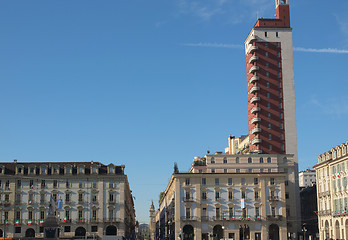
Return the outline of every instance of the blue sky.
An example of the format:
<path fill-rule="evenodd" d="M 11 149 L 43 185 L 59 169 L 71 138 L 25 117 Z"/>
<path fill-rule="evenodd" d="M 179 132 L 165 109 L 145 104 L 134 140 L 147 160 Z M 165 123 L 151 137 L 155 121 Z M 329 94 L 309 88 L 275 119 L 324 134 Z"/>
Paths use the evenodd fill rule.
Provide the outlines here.
<path fill-rule="evenodd" d="M 244 40 L 258 17 L 274 17 L 274 0 L 179 0 L 119 1 L 115 0 L 93 1 L 89 0 L 33 1 L 22 1 L 12 0 L 0 2 L 0 85 L 0 161 L 94 161 L 126 165 L 126 170 L 135 199 L 137 219 L 141 222 L 148 222 L 148 210 L 152 199 L 157 204 L 159 192 L 165 189 L 173 169 L 173 163 L 177 161 L 180 171 L 188 171 L 194 156 L 203 156 L 208 149 L 212 152 L 225 150 L 229 133 L 236 136 L 247 133 L 247 107 L 245 57 L 243 47 Z M 333 3 L 322 0 L 306 0 L 302 1 L 291 1 L 291 24 L 293 28 L 294 58 L 298 137 L 299 163 L 301 170 L 316 164 L 318 155 L 343 142 L 348 140 L 348 78 L 346 72 L 348 60 L 348 0 L 338 0 Z"/>

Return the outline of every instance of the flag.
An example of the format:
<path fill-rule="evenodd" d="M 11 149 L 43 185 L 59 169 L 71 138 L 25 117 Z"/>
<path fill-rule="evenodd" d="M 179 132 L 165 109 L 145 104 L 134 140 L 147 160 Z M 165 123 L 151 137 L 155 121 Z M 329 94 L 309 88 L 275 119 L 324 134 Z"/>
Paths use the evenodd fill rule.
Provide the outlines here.
<path fill-rule="evenodd" d="M 245 199 L 243 197 L 241 200 L 241 208 L 244 209 L 245 207 Z"/>

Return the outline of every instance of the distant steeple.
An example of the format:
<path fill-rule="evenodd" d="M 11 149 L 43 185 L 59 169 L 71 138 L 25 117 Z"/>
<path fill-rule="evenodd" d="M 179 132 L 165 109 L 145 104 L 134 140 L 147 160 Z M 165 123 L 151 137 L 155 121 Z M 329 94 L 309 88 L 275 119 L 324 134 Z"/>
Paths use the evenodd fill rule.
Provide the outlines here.
<path fill-rule="evenodd" d="M 155 237 L 156 226 L 155 221 L 155 209 L 153 201 L 152 200 L 151 204 L 149 212 L 150 212 L 150 224 L 149 222 L 150 230 L 150 240 L 153 240 Z"/>

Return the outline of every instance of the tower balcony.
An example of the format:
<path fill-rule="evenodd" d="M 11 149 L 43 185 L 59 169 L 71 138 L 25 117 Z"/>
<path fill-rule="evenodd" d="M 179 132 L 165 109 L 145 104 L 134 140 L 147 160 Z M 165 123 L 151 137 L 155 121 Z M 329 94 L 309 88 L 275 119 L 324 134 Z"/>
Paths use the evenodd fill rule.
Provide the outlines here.
<path fill-rule="evenodd" d="M 260 101 L 260 97 L 255 97 L 257 96 L 253 97 L 250 101 L 250 103 L 254 103 L 255 102 Z"/>
<path fill-rule="evenodd" d="M 253 151 L 255 153 L 261 154 L 262 152 L 263 151 L 258 149 Z"/>
<path fill-rule="evenodd" d="M 250 93 L 253 93 L 260 90 L 260 87 L 256 86 L 255 86 L 250 89 Z"/>
<path fill-rule="evenodd" d="M 258 133 L 261 132 L 261 128 L 253 128 L 251 132 L 252 132 L 252 134 Z"/>
<path fill-rule="evenodd" d="M 250 47 L 249 47 L 248 52 L 249 53 L 247 54 L 252 53 L 258 49 L 258 46 L 252 46 Z"/>
<path fill-rule="evenodd" d="M 260 107 L 253 107 L 250 112 L 252 114 L 253 114 L 260 111 L 261 110 Z"/>
<path fill-rule="evenodd" d="M 257 56 L 252 56 L 249 60 L 249 64 L 254 62 L 258 60 L 260 58 Z"/>
<path fill-rule="evenodd" d="M 249 73 L 252 73 L 259 70 L 259 66 L 252 66 L 249 71 Z"/>
<path fill-rule="evenodd" d="M 251 120 L 251 124 L 253 124 L 261 121 L 261 118 L 256 117 Z"/>
<path fill-rule="evenodd" d="M 258 144 L 262 142 L 262 140 L 257 138 L 258 139 L 254 139 L 252 142 L 253 146 L 255 144 Z"/>
<path fill-rule="evenodd" d="M 248 43 L 250 44 L 251 43 L 257 40 L 257 37 L 254 35 L 253 34 L 250 38 Z"/>
<path fill-rule="evenodd" d="M 250 83 L 252 83 L 259 80 L 260 79 L 258 75 L 257 77 L 256 75 L 252 77 L 251 78 L 249 82 Z"/>

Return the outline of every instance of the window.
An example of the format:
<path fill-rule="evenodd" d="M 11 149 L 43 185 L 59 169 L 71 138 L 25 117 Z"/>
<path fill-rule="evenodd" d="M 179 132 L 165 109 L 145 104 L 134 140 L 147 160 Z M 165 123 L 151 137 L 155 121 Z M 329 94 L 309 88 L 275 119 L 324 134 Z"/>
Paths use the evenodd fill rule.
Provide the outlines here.
<path fill-rule="evenodd" d="M 206 178 L 202 178 L 202 185 L 206 185 Z"/>
<path fill-rule="evenodd" d="M 202 216 L 205 217 L 207 216 L 207 208 L 202 208 Z"/>
<path fill-rule="evenodd" d="M 239 163 L 239 157 L 236 157 L 236 163 Z"/>
<path fill-rule="evenodd" d="M 30 210 L 28 212 L 28 220 L 33 220 L 33 212 L 34 211 Z"/>
<path fill-rule="evenodd" d="M 241 178 L 241 185 L 245 185 L 245 178 Z"/>
<path fill-rule="evenodd" d="M 279 78 L 281 77 L 280 72 L 277 73 L 277 74 L 278 79 Z"/>
<path fill-rule="evenodd" d="M 271 108 L 271 105 L 268 101 L 267 106 L 267 108 Z"/>
<path fill-rule="evenodd" d="M 214 164 L 215 162 L 214 158 L 212 156 L 211 161 L 211 163 Z"/>
<path fill-rule="evenodd" d="M 245 199 L 246 197 L 246 192 L 247 191 L 243 190 L 241 192 L 242 199 Z"/>
<path fill-rule="evenodd" d="M 227 164 L 227 158 L 224 158 L 223 161 L 224 164 Z"/>
<path fill-rule="evenodd" d="M 270 93 L 268 91 L 266 94 L 267 98 L 270 98 Z"/>
<path fill-rule="evenodd" d="M 70 220 L 70 210 L 66 210 L 65 212 L 65 216 L 66 220 Z"/>
<path fill-rule="evenodd" d="M 242 211 L 242 217 L 245 218 L 246 218 L 247 214 L 247 212 L 246 208 L 243 208 Z"/>
<path fill-rule="evenodd" d="M 29 183 L 31 189 L 33 189 L 34 183 L 33 179 L 32 181 L 31 179 Z"/>
<path fill-rule="evenodd" d="M 256 200 L 254 201 L 259 200 L 259 192 L 260 191 L 256 190 L 254 192 L 254 198 Z"/>
<path fill-rule="evenodd" d="M 275 179 L 274 178 L 270 178 L 270 185 L 274 185 L 275 183 Z"/>
<path fill-rule="evenodd" d="M 110 192 L 109 195 L 109 202 L 114 202 L 114 192 Z"/>
<path fill-rule="evenodd" d="M 266 72 L 266 77 L 269 77 L 269 72 Z"/>
<path fill-rule="evenodd" d="M 276 37 L 279 37 L 279 35 L 277 31 L 276 33 Z"/>
<path fill-rule="evenodd" d="M 266 68 L 270 67 L 269 66 L 269 62 L 266 62 L 265 65 Z"/>
<path fill-rule="evenodd" d="M 185 194 L 185 200 L 190 200 L 190 191 L 186 191 Z"/>
<path fill-rule="evenodd" d="M 284 140 L 283 134 L 280 134 L 280 140 Z"/>
<path fill-rule="evenodd" d="M 215 169 L 211 169 L 211 173 L 215 173 Z"/>
<path fill-rule="evenodd" d="M 71 232 L 71 227 L 69 226 L 64 226 L 64 232 Z"/>
<path fill-rule="evenodd" d="M 83 182 L 81 180 L 79 183 L 79 188 L 83 188 Z"/>
<path fill-rule="evenodd" d="M 288 186 L 289 183 L 288 180 L 285 180 L 285 186 Z"/>
<path fill-rule="evenodd" d="M 284 144 L 281 144 L 281 151 L 284 151 Z"/>
<path fill-rule="evenodd" d="M 258 178 L 254 178 L 254 185 L 258 185 L 259 182 Z"/>
<path fill-rule="evenodd" d="M 279 52 L 277 52 L 277 58 L 281 57 L 280 56 Z"/>
<path fill-rule="evenodd" d="M 216 201 L 220 201 L 220 192 L 219 191 L 215 191 L 215 199 Z"/>
<path fill-rule="evenodd" d="M 92 188 L 97 188 L 97 184 L 96 180 L 93 180 L 92 184 Z"/>
<path fill-rule="evenodd" d="M 56 203 L 57 201 L 57 193 L 53 193 L 53 199 Z"/>
<path fill-rule="evenodd" d="M 276 216 L 276 212 L 275 207 L 271 207 L 271 211 L 272 217 L 275 217 Z"/>
<path fill-rule="evenodd" d="M 271 124 L 272 123 L 268 123 L 268 129 L 272 129 Z"/>
<path fill-rule="evenodd" d="M 249 173 L 252 173 L 252 169 L 250 167 L 248 170 Z"/>
<path fill-rule="evenodd" d="M 272 134 L 269 134 L 268 139 L 271 140 L 272 140 Z"/>
<path fill-rule="evenodd" d="M 267 48 L 269 46 L 268 42 L 265 42 L 265 47 Z"/>
<path fill-rule="evenodd" d="M 15 220 L 20 220 L 21 218 L 21 212 L 20 211 L 16 211 L 16 215 Z"/>
<path fill-rule="evenodd" d="M 234 211 L 233 207 L 229 207 L 229 218 L 232 218 L 234 215 Z"/>
<path fill-rule="evenodd" d="M 277 42 L 276 45 L 277 49 L 279 46 L 279 42 Z"/>
<path fill-rule="evenodd" d="M 240 169 L 236 169 L 236 173 L 240 173 Z"/>
<path fill-rule="evenodd" d="M 267 89 L 268 88 L 270 87 L 270 83 L 268 81 L 266 84 Z"/>
<path fill-rule="evenodd" d="M 260 216 L 260 212 L 259 207 L 255 207 L 255 216 L 258 217 Z"/>
<path fill-rule="evenodd" d="M 91 225 L 91 232 L 98 232 L 98 226 L 93 225 L 92 227 Z"/>
<path fill-rule="evenodd" d="M 202 192 L 202 200 L 206 200 L 207 198 L 207 194 L 204 190 L 204 192 Z"/>
<path fill-rule="evenodd" d="M 229 200 L 232 200 L 233 198 L 233 194 L 232 190 L 229 190 L 228 195 Z"/>
<path fill-rule="evenodd" d="M 267 31 L 266 33 L 265 31 L 265 37 L 269 36 L 268 35 Z"/>
<path fill-rule="evenodd" d="M 281 82 L 278 82 L 278 88 L 281 88 Z"/>
<path fill-rule="evenodd" d="M 5 202 L 9 202 L 9 194 L 5 194 L 5 200 L 4 198 Z"/>
<path fill-rule="evenodd" d="M 109 219 L 113 219 L 114 217 L 114 209 L 110 208 L 108 212 L 109 216 Z"/>
<path fill-rule="evenodd" d="M 232 178 L 228 178 L 228 185 L 232 185 Z"/>
<path fill-rule="evenodd" d="M 41 188 L 45 188 L 45 180 L 41 180 Z"/>
<path fill-rule="evenodd" d="M 271 119 L 271 113 L 269 113 L 267 114 L 269 119 Z"/>
<path fill-rule="evenodd" d="M 219 178 L 215 178 L 215 185 L 219 185 Z"/>
<path fill-rule="evenodd" d="M 190 208 L 186 208 L 185 215 L 186 219 L 190 219 L 191 217 L 191 209 Z"/>
<path fill-rule="evenodd" d="M 262 163 L 264 162 L 262 157 L 261 156 L 259 160 L 261 164 Z"/>
<path fill-rule="evenodd" d="M 41 210 L 40 213 L 40 219 L 43 220 L 45 219 L 45 211 Z"/>
<path fill-rule="evenodd" d="M 81 202 L 79 203 L 83 202 L 83 193 L 79 193 L 78 198 L 78 202 Z"/>
<path fill-rule="evenodd" d="M 277 62 L 277 67 L 280 68 L 280 62 Z"/>
<path fill-rule="evenodd" d="M 45 203 L 45 195 L 46 194 L 42 193 L 40 195 L 40 203 Z"/>
<path fill-rule="evenodd" d="M 220 215 L 221 217 L 220 212 L 220 208 L 217 207 L 216 210 L 215 214 L 216 218 L 216 219 L 220 219 Z"/>
<path fill-rule="evenodd" d="M 83 174 L 84 171 L 83 167 L 79 167 L 79 173 L 82 174 Z"/>
<path fill-rule="evenodd" d="M 66 180 L 66 188 L 70 188 L 70 185 L 69 180 Z"/>
<path fill-rule="evenodd" d="M 280 120 L 281 119 L 283 118 L 283 114 L 281 112 L 279 116 L 280 116 Z"/>
<path fill-rule="evenodd" d="M 69 203 L 70 201 L 70 193 L 66 193 L 65 198 L 66 203 Z"/>
<path fill-rule="evenodd" d="M 285 194 L 286 199 L 289 199 L 289 193 L 287 191 Z"/>
<path fill-rule="evenodd" d="M 270 143 L 269 148 L 269 150 L 272 150 L 272 145 Z"/>
<path fill-rule="evenodd" d="M 226 169 L 224 169 L 224 173 L 227 173 L 229 171 Z"/>
<path fill-rule="evenodd" d="M 29 169 L 30 173 L 30 174 L 34 174 L 34 169 L 35 171 L 34 167 L 30 167 L 30 171 Z"/>
<path fill-rule="evenodd" d="M 190 185 L 190 180 L 191 179 L 187 178 L 185 180 L 185 185 Z"/>
<path fill-rule="evenodd" d="M 79 210 L 78 211 L 78 217 L 81 221 L 83 218 L 83 210 L 81 209 Z"/>
<path fill-rule="evenodd" d="M 53 188 L 57 188 L 58 186 L 58 181 L 57 180 L 53 180 Z"/>
<path fill-rule="evenodd" d="M 95 220 L 97 219 L 97 211 L 98 210 L 94 209 L 92 211 L 92 219 Z"/>
<path fill-rule="evenodd" d="M 17 180 L 17 188 L 21 188 L 21 180 Z"/>
<path fill-rule="evenodd" d="M 281 122 L 280 127 L 280 129 L 283 129 L 283 124 Z"/>
<path fill-rule="evenodd" d="M 248 163 L 252 163 L 252 158 L 249 157 L 248 159 Z"/>
<path fill-rule="evenodd" d="M 279 92 L 278 95 L 279 98 L 281 98 L 281 92 Z"/>
<path fill-rule="evenodd" d="M 21 227 L 15 227 L 15 233 L 21 233 Z"/>
<path fill-rule="evenodd" d="M 96 203 L 97 201 L 97 195 L 98 194 L 94 193 L 92 195 L 92 202 Z"/>

